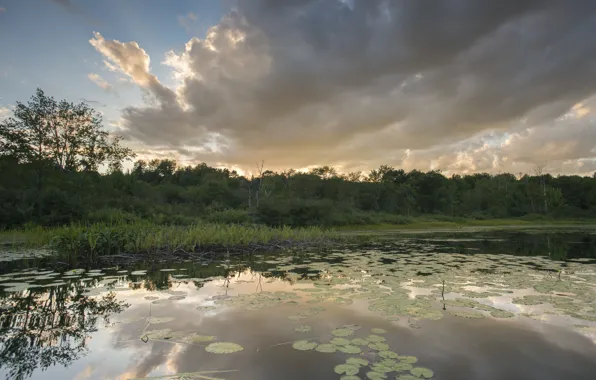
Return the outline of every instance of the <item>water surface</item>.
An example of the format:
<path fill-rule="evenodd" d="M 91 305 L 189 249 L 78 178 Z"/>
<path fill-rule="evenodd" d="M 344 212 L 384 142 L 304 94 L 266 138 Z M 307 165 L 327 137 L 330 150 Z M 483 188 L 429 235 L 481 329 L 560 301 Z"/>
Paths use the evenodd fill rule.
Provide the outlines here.
<path fill-rule="evenodd" d="M 589 231 L 544 233 L 486 232 L 471 234 L 437 234 L 379 238 L 374 244 L 339 247 L 325 252 L 284 253 L 246 258 L 232 256 L 216 261 L 190 262 L 172 264 L 138 263 L 131 267 L 53 269 L 50 261 L 17 261 L 3 267 L 0 282 L 0 376 L 10 379 L 124 379 L 147 378 L 188 379 L 415 379 L 430 376 L 434 379 L 595 379 L 596 369 L 596 236 Z M 212 353 L 218 347 L 238 351 L 227 353 Z"/>

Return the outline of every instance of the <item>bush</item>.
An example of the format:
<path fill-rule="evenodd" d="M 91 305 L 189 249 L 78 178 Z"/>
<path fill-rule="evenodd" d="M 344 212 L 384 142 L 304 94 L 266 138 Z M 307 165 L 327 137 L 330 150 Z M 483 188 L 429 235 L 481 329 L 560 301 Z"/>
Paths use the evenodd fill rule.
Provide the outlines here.
<path fill-rule="evenodd" d="M 248 210 L 226 209 L 228 210 L 215 211 L 206 215 L 204 219 L 210 222 L 216 223 L 220 223 L 229 224 L 227 223 L 244 224 L 249 223 L 252 221 Z"/>
<path fill-rule="evenodd" d="M 261 203 L 256 211 L 258 221 L 270 226 L 312 226 L 316 225 L 321 226 L 330 225 L 332 220 L 331 214 L 333 210 L 333 202 L 326 200 L 312 200 L 294 199 L 289 201 L 277 200 L 272 200 Z"/>
<path fill-rule="evenodd" d="M 131 223 L 136 221 L 140 219 L 139 217 L 132 213 L 117 209 L 111 208 L 105 208 L 94 211 L 87 213 L 86 221 L 90 223 Z"/>

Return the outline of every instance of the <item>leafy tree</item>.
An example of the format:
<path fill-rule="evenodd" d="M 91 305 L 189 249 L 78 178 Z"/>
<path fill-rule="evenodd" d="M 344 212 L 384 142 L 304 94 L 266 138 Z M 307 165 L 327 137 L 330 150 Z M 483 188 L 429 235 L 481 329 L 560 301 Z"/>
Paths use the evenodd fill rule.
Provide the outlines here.
<path fill-rule="evenodd" d="M 107 131 L 102 130 L 102 118 L 100 114 L 91 108 L 84 102 L 76 104 L 63 100 L 58 102 L 38 88 L 35 94 L 27 104 L 18 102 L 13 112 L 13 116 L 0 123 L 0 155 L 13 157 L 20 163 L 37 163 L 48 162 L 58 168 L 73 171 L 81 170 L 92 171 L 97 171 L 101 164 L 108 163 L 111 170 L 120 169 L 122 161 L 135 156 L 131 150 L 120 145 L 121 137 L 115 136 L 111 137 Z"/>

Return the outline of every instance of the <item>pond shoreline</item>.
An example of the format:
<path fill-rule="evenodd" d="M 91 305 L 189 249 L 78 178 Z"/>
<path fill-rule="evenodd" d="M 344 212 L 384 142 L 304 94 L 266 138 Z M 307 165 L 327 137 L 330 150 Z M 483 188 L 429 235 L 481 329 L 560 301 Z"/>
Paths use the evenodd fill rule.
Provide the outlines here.
<path fill-rule="evenodd" d="M 281 227 L 277 228 L 258 225 L 214 224 L 203 224 L 187 226 L 167 226 L 148 223 L 135 223 L 131 224 L 110 224 L 76 225 L 48 228 L 38 227 L 27 229 L 0 232 L 0 242 L 5 249 L 0 250 L 0 255 L 8 256 L 18 251 L 48 249 L 52 250 L 52 256 L 69 263 L 78 262 L 95 261 L 137 256 L 144 258 L 171 258 L 175 256 L 198 257 L 226 254 L 244 254 L 310 246 L 319 246 L 328 244 L 337 236 L 334 232 L 316 227 L 298 228 Z"/>
<path fill-rule="evenodd" d="M 177 249 L 172 251 L 164 248 L 145 252 L 128 253 L 124 252 L 120 254 L 98 256 L 97 258 L 102 264 L 119 265 L 128 264 L 145 261 L 154 261 L 160 263 L 194 260 L 220 260 L 226 257 L 247 256 L 259 254 L 278 252 L 293 250 L 303 250 L 316 248 L 320 249 L 329 247 L 338 244 L 339 240 L 328 238 L 325 238 L 314 241 L 294 241 L 290 240 L 280 241 L 273 241 L 263 244 L 252 243 L 254 244 L 230 246 L 215 245 L 202 247 L 199 249 L 187 251 L 182 249 Z"/>
<path fill-rule="evenodd" d="M 472 232 L 506 230 L 519 229 L 519 230 L 538 229 L 596 229 L 596 220 L 581 220 L 569 219 L 538 221 L 530 221 L 510 219 L 480 220 L 474 220 L 470 219 L 460 223 L 454 222 L 432 221 L 424 221 L 405 224 L 383 224 L 344 226 L 336 228 L 336 231 L 342 235 L 353 233 L 373 233 L 377 232 L 382 233 L 390 232 L 403 233 L 423 233 L 446 232 Z"/>

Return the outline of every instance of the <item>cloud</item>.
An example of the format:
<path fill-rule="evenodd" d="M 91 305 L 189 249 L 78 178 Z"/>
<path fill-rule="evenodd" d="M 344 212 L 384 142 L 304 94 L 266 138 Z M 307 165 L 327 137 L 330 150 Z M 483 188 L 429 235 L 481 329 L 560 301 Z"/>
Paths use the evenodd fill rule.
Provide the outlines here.
<path fill-rule="evenodd" d="M 69 12 L 73 14 L 83 16 L 86 20 L 92 24 L 97 25 L 101 23 L 81 7 L 70 0 L 49 0 L 52 2 L 63 8 Z"/>
<path fill-rule="evenodd" d="M 588 171 L 591 160 L 596 159 L 593 110 L 596 85 L 596 46 L 590 41 L 596 30 L 596 2 L 523 1 L 519 2 L 480 2 L 473 0 L 447 0 L 439 2 L 371 0 L 337 1 L 298 0 L 290 2 L 257 1 L 241 2 L 202 38 L 192 37 L 181 51 L 169 51 L 162 62 L 171 68 L 178 84 L 175 90 L 164 87 L 150 71 L 148 54 L 135 42 L 106 41 L 98 32 L 90 42 L 110 62 L 151 95 L 145 107 L 127 107 L 122 114 L 126 134 L 153 150 L 174 150 L 192 160 L 249 168 L 263 158 L 271 169 L 326 164 L 365 170 L 383 164 L 423 169 L 438 168 L 452 172 L 526 170 L 547 159 L 552 170 Z"/>
<path fill-rule="evenodd" d="M 114 87 L 110 84 L 102 77 L 98 74 L 94 73 L 88 73 L 88 78 L 98 86 L 103 89 L 107 91 L 112 91 Z"/>
<path fill-rule="evenodd" d="M 0 121 L 2 121 L 6 119 L 10 116 L 12 112 L 11 108 L 2 106 L 0 106 Z"/>
<path fill-rule="evenodd" d="M 192 34 L 196 33 L 197 29 L 197 22 L 198 18 L 196 14 L 193 12 L 189 12 L 183 16 L 178 16 L 178 21 L 179 25 L 183 27 L 188 33 Z"/>
<path fill-rule="evenodd" d="M 93 105 L 97 107 L 104 107 L 108 106 L 106 104 L 96 100 L 84 98 L 80 98 L 81 101 L 91 105 Z"/>
<path fill-rule="evenodd" d="M 105 40 L 103 36 L 99 33 L 95 31 L 94 36 L 89 42 L 95 49 L 108 59 L 104 62 L 106 66 L 122 72 L 142 88 L 153 94 L 162 105 L 176 105 L 176 95 L 166 87 L 162 85 L 155 75 L 150 73 L 150 59 L 148 54 L 135 42 L 128 42 L 124 43 L 117 40 Z"/>

